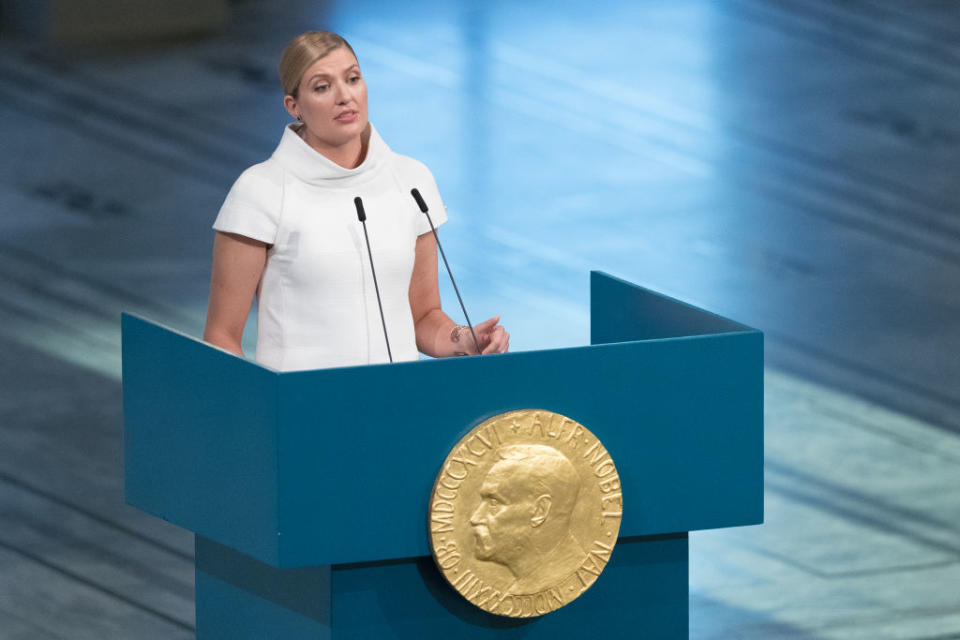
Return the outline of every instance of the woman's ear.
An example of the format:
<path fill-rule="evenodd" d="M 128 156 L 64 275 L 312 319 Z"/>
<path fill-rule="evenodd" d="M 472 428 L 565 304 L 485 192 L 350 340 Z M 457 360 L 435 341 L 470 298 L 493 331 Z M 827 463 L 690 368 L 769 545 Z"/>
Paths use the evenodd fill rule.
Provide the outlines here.
<path fill-rule="evenodd" d="M 289 94 L 284 97 L 284 106 L 292 118 L 300 120 L 300 116 L 296 98 Z"/>

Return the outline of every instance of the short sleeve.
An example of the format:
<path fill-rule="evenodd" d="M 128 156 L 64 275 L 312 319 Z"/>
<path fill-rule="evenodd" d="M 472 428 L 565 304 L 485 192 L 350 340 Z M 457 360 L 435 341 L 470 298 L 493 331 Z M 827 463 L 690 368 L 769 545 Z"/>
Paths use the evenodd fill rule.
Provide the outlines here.
<path fill-rule="evenodd" d="M 275 244 L 279 225 L 282 200 L 282 181 L 272 174 L 264 162 L 245 170 L 232 186 L 213 224 L 213 228 L 218 231 L 238 234 L 270 244 Z"/>
<path fill-rule="evenodd" d="M 447 213 L 434 178 L 427 166 L 421 162 L 406 156 L 398 156 L 398 171 L 402 180 L 406 185 L 407 192 L 413 188 L 417 189 L 427 205 L 430 218 L 436 228 L 447 222 Z M 419 213 L 416 223 L 417 235 L 430 232 L 430 224 L 426 215 Z M 419 211 L 415 205 L 414 210 Z"/>

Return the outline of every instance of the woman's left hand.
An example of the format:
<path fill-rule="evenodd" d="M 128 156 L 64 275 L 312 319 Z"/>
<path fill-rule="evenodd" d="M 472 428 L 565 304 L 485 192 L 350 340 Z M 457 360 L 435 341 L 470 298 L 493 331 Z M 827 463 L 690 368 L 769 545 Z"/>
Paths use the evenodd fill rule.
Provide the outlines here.
<path fill-rule="evenodd" d="M 499 353 L 507 352 L 509 348 L 509 334 L 499 322 L 499 314 L 474 326 L 474 331 L 482 354 Z M 467 327 L 459 332 L 459 342 L 465 353 L 476 354 L 477 350 Z"/>

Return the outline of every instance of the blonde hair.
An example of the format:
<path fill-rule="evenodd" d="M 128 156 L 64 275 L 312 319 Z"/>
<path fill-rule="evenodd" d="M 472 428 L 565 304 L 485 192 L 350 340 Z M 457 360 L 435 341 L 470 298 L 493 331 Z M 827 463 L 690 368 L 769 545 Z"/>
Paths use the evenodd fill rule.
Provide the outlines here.
<path fill-rule="evenodd" d="M 338 34 L 327 31 L 308 31 L 293 38 L 286 46 L 283 51 L 278 69 L 280 79 L 285 95 L 291 95 L 296 99 L 302 76 L 310 66 L 336 49 L 344 46 L 356 57 L 355 52 L 347 41 Z"/>

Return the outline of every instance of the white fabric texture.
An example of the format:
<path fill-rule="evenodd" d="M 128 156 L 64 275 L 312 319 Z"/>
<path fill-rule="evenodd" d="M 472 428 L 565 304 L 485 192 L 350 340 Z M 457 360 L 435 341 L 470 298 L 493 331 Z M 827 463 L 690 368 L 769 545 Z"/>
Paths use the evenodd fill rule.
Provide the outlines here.
<path fill-rule="evenodd" d="M 256 361 L 281 371 L 288 371 L 389 362 L 362 226 L 357 217 L 354 197 L 361 196 L 367 217 L 367 228 L 394 362 L 418 359 L 408 294 L 418 236 L 431 230 L 427 219 L 409 193 L 417 187 L 428 206 L 433 223 L 438 227 L 448 218 L 432 174 L 423 163 L 391 151 L 371 124 L 366 159 L 355 169 L 342 168 L 312 148 L 288 125 L 272 157 L 245 170 L 232 187 L 212 227 L 219 231 L 235 233 L 271 244 L 258 293 L 258 323 Z"/>

